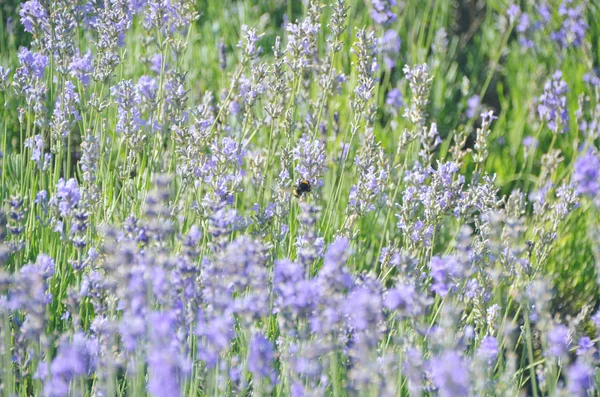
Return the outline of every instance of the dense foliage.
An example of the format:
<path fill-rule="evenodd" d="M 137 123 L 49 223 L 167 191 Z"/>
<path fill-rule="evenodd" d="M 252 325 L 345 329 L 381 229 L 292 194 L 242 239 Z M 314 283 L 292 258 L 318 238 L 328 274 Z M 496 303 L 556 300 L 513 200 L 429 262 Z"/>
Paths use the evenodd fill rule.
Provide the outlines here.
<path fill-rule="evenodd" d="M 438 396 L 596 395 L 600 382 L 597 347 L 600 325 L 597 265 L 600 260 L 600 97 L 598 4 L 588 0 L 496 1 L 333 0 L 331 5 L 314 0 L 204 0 L 29 0 L 15 7 L 3 4 L 0 16 L 0 153 L 0 396 L 263 396 Z"/>

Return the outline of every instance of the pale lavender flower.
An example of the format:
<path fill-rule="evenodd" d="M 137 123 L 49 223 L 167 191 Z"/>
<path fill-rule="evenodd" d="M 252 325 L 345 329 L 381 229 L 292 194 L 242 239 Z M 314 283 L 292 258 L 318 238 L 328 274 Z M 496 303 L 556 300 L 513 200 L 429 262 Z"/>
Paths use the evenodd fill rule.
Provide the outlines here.
<path fill-rule="evenodd" d="M 420 396 L 422 393 L 422 387 L 424 379 L 424 366 L 423 355 L 421 351 L 414 347 L 410 347 L 407 352 L 402 367 L 407 377 L 407 387 L 412 396 Z"/>
<path fill-rule="evenodd" d="M 431 46 L 433 53 L 436 54 L 442 55 L 447 52 L 448 44 L 448 35 L 446 30 L 443 26 L 436 31 L 435 35 L 434 40 Z"/>
<path fill-rule="evenodd" d="M 327 289 L 342 291 L 351 287 L 354 281 L 348 270 L 344 265 L 348 258 L 351 252 L 348 238 L 339 238 L 332 242 L 328 247 L 325 253 L 323 265 L 318 275 L 319 281 L 324 283 Z"/>
<path fill-rule="evenodd" d="M 136 86 L 136 90 L 142 100 L 146 102 L 153 103 L 156 99 L 158 88 L 158 83 L 156 79 L 149 76 L 144 75 L 139 78 Z"/>
<path fill-rule="evenodd" d="M 355 213 L 360 216 L 372 211 L 381 206 L 385 203 L 386 196 L 384 192 L 387 184 L 388 174 L 387 165 L 382 147 L 375 139 L 373 132 L 370 128 L 365 134 L 365 139 L 354 162 L 357 168 L 358 180 L 356 184 L 351 187 L 349 197 L 347 213 Z"/>
<path fill-rule="evenodd" d="M 370 337 L 376 337 L 371 342 L 376 343 L 377 339 L 376 336 L 379 331 L 377 326 L 382 319 L 382 308 L 383 306 L 381 292 L 381 286 L 377 284 L 377 280 L 368 279 L 366 284 L 358 285 L 353 288 L 349 293 L 346 298 L 344 309 L 347 325 L 358 334 L 369 330 Z"/>
<path fill-rule="evenodd" d="M 376 42 L 374 32 L 362 28 L 356 34 L 356 39 L 352 49 L 357 58 L 355 65 L 358 77 L 355 90 L 356 98 L 352 101 L 351 105 L 358 115 L 362 114 L 368 123 L 372 123 L 372 114 L 374 111 L 370 102 L 373 97 L 376 80 L 375 75 L 379 69 L 379 66 L 376 57 Z M 356 120 L 353 127 L 356 128 Z"/>
<path fill-rule="evenodd" d="M 346 327 L 352 332 L 352 342 L 349 348 L 348 355 L 352 363 L 348 373 L 348 377 L 352 388 L 357 391 L 366 391 L 373 385 L 378 383 L 377 368 L 374 350 L 383 334 L 381 325 L 383 321 L 382 289 L 379 281 L 373 278 L 366 277 L 351 289 L 343 303 L 342 310 L 344 314 Z"/>
<path fill-rule="evenodd" d="M 91 134 L 87 134 L 81 144 L 82 154 L 80 162 L 82 173 L 82 182 L 83 188 L 82 195 L 82 199 L 85 208 L 93 208 L 100 201 L 100 189 L 97 183 L 97 173 L 100 156 L 100 145 L 97 138 Z"/>
<path fill-rule="evenodd" d="M 10 310 L 21 310 L 26 314 L 25 319 L 21 325 L 20 332 L 30 341 L 39 341 L 40 338 L 45 328 L 47 319 L 46 314 L 46 306 L 53 300 L 49 290 L 49 282 L 51 277 L 55 271 L 55 264 L 53 259 L 44 254 L 39 254 L 35 264 L 31 264 L 21 267 L 18 273 L 14 273 L 8 296 L 7 305 Z"/>
<path fill-rule="evenodd" d="M 4 92 L 8 89 L 9 85 L 9 77 L 11 70 L 10 68 L 6 68 L 2 66 L 0 66 L 0 92 Z"/>
<path fill-rule="evenodd" d="M 296 239 L 295 244 L 297 248 L 297 256 L 298 260 L 304 267 L 308 271 L 313 264 L 315 260 L 319 258 L 323 252 L 323 239 L 318 236 L 316 232 L 318 219 L 320 211 L 320 207 L 317 207 L 310 203 L 303 200 L 300 204 L 300 211 L 299 215 L 300 231 Z"/>
<path fill-rule="evenodd" d="M 8 210 L 6 214 L 7 220 L 6 224 L 6 228 L 11 235 L 15 237 L 19 236 L 24 232 L 25 218 L 25 200 L 19 195 L 15 195 L 10 197 L 7 201 L 8 206 Z M 15 251 L 21 249 L 21 242 L 17 242 L 15 246 Z"/>
<path fill-rule="evenodd" d="M 320 32 L 320 23 L 309 16 L 302 21 L 294 23 L 288 23 L 286 27 L 287 37 L 286 55 L 288 64 L 292 71 L 297 72 L 315 65 L 315 61 L 318 56 L 318 36 Z"/>
<path fill-rule="evenodd" d="M 426 108 L 429 103 L 429 93 L 431 84 L 433 80 L 433 76 L 430 75 L 427 64 L 424 64 L 411 67 L 407 65 L 402 69 L 408 81 L 412 96 L 409 107 L 407 106 L 403 115 L 408 118 L 410 122 L 417 126 L 424 126 L 427 115 Z"/>

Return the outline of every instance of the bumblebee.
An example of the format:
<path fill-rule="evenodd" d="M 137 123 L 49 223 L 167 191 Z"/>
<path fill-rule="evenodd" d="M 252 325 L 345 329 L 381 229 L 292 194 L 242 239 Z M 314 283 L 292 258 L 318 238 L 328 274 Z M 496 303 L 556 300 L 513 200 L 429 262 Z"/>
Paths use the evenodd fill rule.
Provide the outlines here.
<path fill-rule="evenodd" d="M 309 181 L 305 179 L 301 179 L 295 187 L 294 186 L 293 192 L 294 196 L 298 197 L 299 198 L 305 193 L 309 193 L 311 190 L 311 185 Z"/>

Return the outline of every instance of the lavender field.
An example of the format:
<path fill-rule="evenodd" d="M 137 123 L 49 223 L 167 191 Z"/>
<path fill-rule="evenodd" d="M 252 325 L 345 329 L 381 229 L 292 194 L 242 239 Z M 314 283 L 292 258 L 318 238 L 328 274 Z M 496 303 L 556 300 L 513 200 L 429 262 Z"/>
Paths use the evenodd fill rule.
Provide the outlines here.
<path fill-rule="evenodd" d="M 595 0 L 55 0 L 0 0 L 0 397 L 58 396 L 334 396 L 595 396 L 600 394 L 600 4 Z"/>

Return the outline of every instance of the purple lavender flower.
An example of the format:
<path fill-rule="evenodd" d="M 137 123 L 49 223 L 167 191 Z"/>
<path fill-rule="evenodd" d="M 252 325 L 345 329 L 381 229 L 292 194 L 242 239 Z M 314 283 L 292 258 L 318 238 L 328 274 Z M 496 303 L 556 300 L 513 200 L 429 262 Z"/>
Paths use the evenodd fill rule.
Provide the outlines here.
<path fill-rule="evenodd" d="M 277 375 L 273 366 L 274 362 L 274 350 L 271 341 L 261 333 L 255 333 L 251 338 L 248 349 L 248 370 L 253 376 L 255 382 L 259 382 L 264 378 L 268 378 L 273 384 L 276 380 Z"/>
<path fill-rule="evenodd" d="M 116 66 L 120 64 L 121 59 L 117 48 L 125 46 L 125 33 L 132 27 L 134 2 L 118 0 L 106 0 L 104 7 L 98 7 L 97 14 L 94 18 L 87 20 L 90 22 L 89 26 L 96 31 L 98 35 L 96 56 L 97 58 L 93 76 L 94 80 L 105 82 L 111 77 Z"/>
<path fill-rule="evenodd" d="M 214 368 L 221 354 L 226 350 L 234 336 L 233 319 L 227 314 L 212 318 L 207 318 L 204 312 L 200 311 L 198 315 L 196 334 L 201 339 L 198 344 L 198 358 L 206 363 L 207 367 Z"/>
<path fill-rule="evenodd" d="M 382 319 L 381 310 L 382 312 L 382 300 L 380 288 L 372 288 L 370 284 L 357 286 L 349 293 L 345 302 L 344 310 L 349 328 L 357 332 L 362 332 L 366 331 L 368 327 L 377 327 L 377 325 Z"/>
<path fill-rule="evenodd" d="M 26 75 L 31 75 L 39 79 L 43 78 L 45 70 L 48 65 L 48 57 L 40 53 L 30 51 L 30 50 L 24 47 L 21 47 L 18 53 L 18 57 L 21 67 L 17 71 L 18 74 L 22 73 Z"/>
<path fill-rule="evenodd" d="M 93 356 L 94 351 L 90 342 L 83 333 L 78 332 L 73 335 L 72 340 L 66 334 L 62 339 L 59 345 L 57 354 L 50 366 L 50 381 L 44 385 L 44 394 L 50 397 L 56 397 L 68 395 L 70 390 L 70 383 L 80 377 L 87 375 L 93 371 L 95 364 Z"/>
<path fill-rule="evenodd" d="M 325 253 L 323 265 L 319 273 L 319 278 L 324 282 L 328 283 L 328 288 L 341 290 L 349 288 L 353 283 L 353 279 L 344 265 L 350 253 L 349 240 L 346 238 L 339 238 L 330 244 Z"/>
<path fill-rule="evenodd" d="M 407 283 L 399 282 L 392 288 L 388 289 L 384 295 L 384 304 L 387 309 L 397 311 L 401 317 L 409 318 L 421 315 L 430 301 L 419 293 L 414 285 Z"/>
<path fill-rule="evenodd" d="M 25 31 L 32 34 L 36 33 L 36 28 L 40 26 L 48 24 L 48 14 L 46 10 L 38 0 L 30 0 L 24 3 L 23 3 L 19 12 L 23 26 Z"/>
<path fill-rule="evenodd" d="M 383 37 L 379 39 L 378 45 L 378 49 L 384 56 L 384 61 L 387 68 L 390 69 L 394 68 L 396 65 L 396 61 L 395 61 L 398 57 L 401 45 L 401 40 L 397 32 L 393 29 L 389 29 L 384 33 Z"/>
<path fill-rule="evenodd" d="M 579 193 L 583 195 L 587 195 L 593 198 L 597 197 L 600 191 L 600 158 L 591 152 L 588 152 L 578 158 L 574 165 L 573 177 L 573 181 L 575 184 Z"/>
<path fill-rule="evenodd" d="M 388 92 L 386 98 L 386 105 L 388 105 L 392 110 L 392 111 L 396 112 L 404 105 L 403 98 L 401 91 L 397 88 L 394 88 Z"/>
<path fill-rule="evenodd" d="M 516 31 L 519 33 L 523 33 L 526 32 L 530 25 L 530 18 L 528 14 L 526 13 L 522 13 L 520 17 L 519 22 L 516 27 Z"/>
<path fill-rule="evenodd" d="M 464 271 L 462 266 L 455 256 L 450 256 L 442 257 L 436 256 L 431 259 L 429 266 L 430 270 L 430 275 L 433 279 L 433 283 L 430 290 L 436 293 L 443 297 L 447 295 L 450 292 L 456 290 L 456 281 L 463 275 Z"/>
<path fill-rule="evenodd" d="M 72 60 L 69 66 L 69 72 L 71 76 L 77 78 L 81 82 L 83 86 L 87 86 L 89 84 L 92 74 L 93 69 L 92 60 L 92 54 L 89 49 L 82 57 L 78 54 L 74 55 Z"/>
<path fill-rule="evenodd" d="M 142 128 L 145 124 L 145 120 L 141 118 L 141 113 L 138 106 L 138 96 L 134 85 L 131 80 L 123 80 L 115 86 L 111 88 L 111 93 L 115 100 L 118 106 L 118 118 L 116 130 L 123 135 L 132 150 L 139 150 L 146 138 Z"/>
<path fill-rule="evenodd" d="M 275 305 L 278 310 L 283 315 L 295 317 L 308 314 L 313 309 L 318 297 L 318 292 L 317 285 L 311 280 L 306 280 L 305 275 L 306 271 L 302 265 L 286 260 L 280 260 L 275 263 L 273 282 L 273 292 L 276 294 Z"/>
<path fill-rule="evenodd" d="M 65 85 L 63 93 L 57 97 L 50 125 L 52 128 L 52 137 L 56 146 L 58 140 L 59 141 L 68 136 L 73 123 L 81 119 L 77 107 L 80 101 L 79 94 L 75 91 L 75 87 L 71 81 L 67 81 Z"/>
<path fill-rule="evenodd" d="M 591 338 L 586 336 L 584 336 L 579 339 L 578 343 L 578 347 L 576 351 L 577 356 L 578 355 L 584 355 L 593 349 L 594 345 L 594 342 L 592 342 Z"/>
<path fill-rule="evenodd" d="M 293 156 L 297 163 L 295 171 L 300 178 L 308 180 L 313 187 L 319 188 L 323 186 L 324 184 L 322 177 L 325 171 L 325 152 L 324 145 L 317 139 L 312 139 L 306 135 L 303 135 L 298 141 L 297 145 L 292 151 Z"/>
<path fill-rule="evenodd" d="M 176 321 L 176 316 L 174 312 L 153 312 L 148 315 L 149 346 L 148 359 L 148 390 L 153 396 L 160 397 L 176 397 L 181 395 L 181 390 L 180 381 L 183 375 L 187 374 L 192 365 L 183 357 L 181 357 L 177 340 L 174 336 L 177 332 Z"/>
<path fill-rule="evenodd" d="M 150 60 L 150 70 L 158 74 L 162 73 L 163 63 L 163 58 L 161 54 L 157 53 L 152 56 Z M 169 70 L 170 66 L 167 62 L 164 66 L 166 72 L 167 71 Z"/>
<path fill-rule="evenodd" d="M 569 331 L 567 327 L 562 324 L 557 325 L 549 331 L 547 336 L 548 340 L 548 353 L 552 356 L 557 358 L 566 355 L 568 351 L 569 339 Z"/>
<path fill-rule="evenodd" d="M 12 85 L 16 94 L 24 96 L 27 104 L 34 111 L 35 117 L 34 124 L 40 128 L 46 125 L 47 111 L 46 106 L 46 86 L 43 78 L 48 62 L 48 57 L 40 53 L 32 52 L 23 47 L 19 51 L 18 55 L 20 66 L 15 72 Z M 23 121 L 22 117 L 25 111 L 21 111 L 19 121 Z"/>
<path fill-rule="evenodd" d="M 513 4 L 508 7 L 506 14 L 508 17 L 510 22 L 513 23 L 521 12 L 521 10 L 519 6 L 515 4 Z"/>
<path fill-rule="evenodd" d="M 139 78 L 136 86 L 136 90 L 140 96 L 143 100 L 151 103 L 155 101 L 158 88 L 158 84 L 156 79 L 149 76 L 144 75 Z"/>
<path fill-rule="evenodd" d="M 538 146 L 538 142 L 537 141 L 533 136 L 529 136 L 524 137 L 522 143 L 525 147 L 536 147 Z"/>
<path fill-rule="evenodd" d="M 467 101 L 467 109 L 465 113 L 468 118 L 473 118 L 475 115 L 480 109 L 481 99 L 479 95 L 472 95 Z"/>
<path fill-rule="evenodd" d="M 80 191 L 77 182 L 73 177 L 66 181 L 62 178 L 60 178 L 57 185 L 57 190 L 55 196 L 51 199 L 51 203 L 57 206 L 59 212 L 62 217 L 67 217 L 77 205 L 81 197 Z"/>
<path fill-rule="evenodd" d="M 429 369 L 431 378 L 441 397 L 464 396 L 469 395 L 469 375 L 468 364 L 464 358 L 458 353 L 453 351 L 443 352 L 440 356 L 433 358 L 429 361 Z"/>
<path fill-rule="evenodd" d="M 148 0 L 146 9 L 145 10 L 144 24 L 147 29 L 155 29 L 172 33 L 176 30 L 176 24 L 178 24 L 177 20 L 179 17 L 177 6 L 177 2 L 164 1 L 158 0 Z"/>
<path fill-rule="evenodd" d="M 547 122 L 548 127 L 555 133 L 562 132 L 566 132 L 569 118 L 566 100 L 566 94 L 568 91 L 568 87 L 566 83 L 562 78 L 562 72 L 558 69 L 544 85 L 544 93 L 537 98 L 537 113 L 541 120 Z"/>
<path fill-rule="evenodd" d="M 563 0 L 558 9 L 558 13 L 562 20 L 561 28 L 551 33 L 550 38 L 555 41 L 562 49 L 567 48 L 571 45 L 576 48 L 582 46 L 586 32 L 589 27 L 584 17 L 585 13 L 583 6 L 579 5 L 575 6 L 572 0 Z"/>
<path fill-rule="evenodd" d="M 370 13 L 371 17 L 375 23 L 384 26 L 389 26 L 393 22 L 397 20 L 397 16 L 391 8 L 397 5 L 396 0 L 371 0 L 371 11 Z"/>
<path fill-rule="evenodd" d="M 589 364 L 577 362 L 567 370 L 567 378 L 568 390 L 574 397 L 585 397 L 590 395 L 589 393 L 594 387 L 595 369 L 590 367 Z"/>
<path fill-rule="evenodd" d="M 51 159 L 51 155 L 48 153 L 44 154 L 44 142 L 41 134 L 26 139 L 24 143 L 24 147 L 31 149 L 31 160 L 35 162 L 39 170 L 45 171 L 49 168 Z"/>
<path fill-rule="evenodd" d="M 486 362 L 490 363 L 496 360 L 497 355 L 499 351 L 498 343 L 497 339 L 493 336 L 487 336 L 482 340 L 480 345 L 477 351 L 477 356 Z"/>
<path fill-rule="evenodd" d="M 26 314 L 25 318 L 20 327 L 20 331 L 27 340 L 32 341 L 38 341 L 40 338 L 46 326 L 46 307 L 52 300 L 52 296 L 49 291 L 49 281 L 55 270 L 55 264 L 52 258 L 44 254 L 39 254 L 36 263 L 23 266 L 19 271 L 13 275 L 11 285 L 6 303 L 8 308 L 14 311 L 21 310 Z"/>
<path fill-rule="evenodd" d="M 544 23 L 548 23 L 550 20 L 552 16 L 550 9 L 549 9 L 547 4 L 543 3 L 536 7 L 536 9 L 538 14 L 541 18 Z"/>
<path fill-rule="evenodd" d="M 263 35 L 257 33 L 256 29 L 248 27 L 246 24 L 241 27 L 242 33 L 241 38 L 238 44 L 238 48 L 242 49 L 245 59 L 252 60 L 257 58 L 262 52 L 262 47 L 258 45 L 258 41 L 260 40 Z"/>
<path fill-rule="evenodd" d="M 411 100 L 410 105 L 405 108 L 404 117 L 408 118 L 414 125 L 424 127 L 427 114 L 426 109 L 429 102 L 429 93 L 431 84 L 433 80 L 433 76 L 430 75 L 428 64 L 417 64 L 411 68 L 408 64 L 404 66 L 403 71 L 409 84 L 410 90 L 413 96 Z"/>
<path fill-rule="evenodd" d="M 307 16 L 304 20 L 293 23 L 288 23 L 285 28 L 288 36 L 287 38 L 286 55 L 291 70 L 295 72 L 308 68 L 313 64 L 318 56 L 318 38 L 320 31 L 320 26 L 313 13 L 313 16 Z"/>

